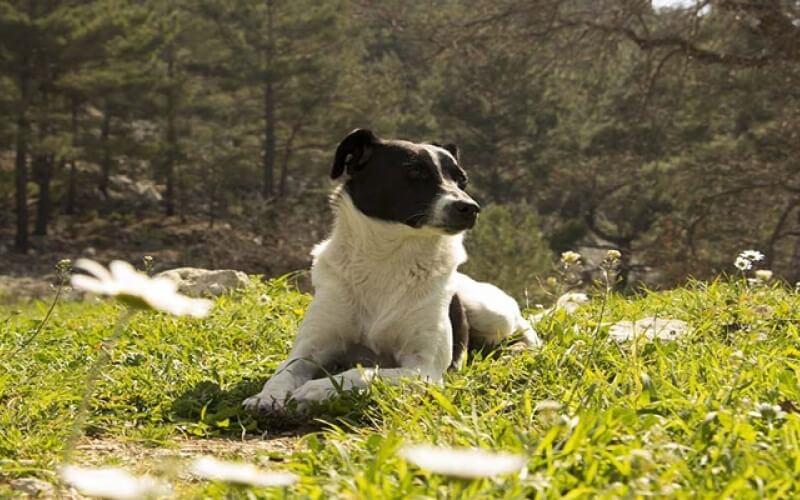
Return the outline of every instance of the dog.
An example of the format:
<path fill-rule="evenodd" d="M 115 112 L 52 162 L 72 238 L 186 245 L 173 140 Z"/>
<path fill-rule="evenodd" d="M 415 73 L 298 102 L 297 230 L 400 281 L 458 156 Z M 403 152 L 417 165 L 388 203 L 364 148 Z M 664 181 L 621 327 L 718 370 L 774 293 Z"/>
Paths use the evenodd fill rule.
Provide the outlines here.
<path fill-rule="evenodd" d="M 331 236 L 313 249 L 312 282 L 315 295 L 300 326 L 291 352 L 260 392 L 242 402 L 245 408 L 254 412 L 269 413 L 285 411 L 291 399 L 301 408 L 330 398 L 340 392 L 367 388 L 377 376 L 388 383 L 412 376 L 440 384 L 448 368 L 459 368 L 470 345 L 492 346 L 518 332 L 529 346 L 540 346 L 540 338 L 522 315 L 516 301 L 492 284 L 478 282 L 456 270 L 468 259 L 463 244 L 463 233 L 475 225 L 481 206 L 465 192 L 468 177 L 459 164 L 458 148 L 451 144 L 443 145 L 381 139 L 368 129 L 356 129 L 345 137 L 337 147 L 331 171 L 331 179 L 344 179 L 330 197 L 335 216 Z"/>

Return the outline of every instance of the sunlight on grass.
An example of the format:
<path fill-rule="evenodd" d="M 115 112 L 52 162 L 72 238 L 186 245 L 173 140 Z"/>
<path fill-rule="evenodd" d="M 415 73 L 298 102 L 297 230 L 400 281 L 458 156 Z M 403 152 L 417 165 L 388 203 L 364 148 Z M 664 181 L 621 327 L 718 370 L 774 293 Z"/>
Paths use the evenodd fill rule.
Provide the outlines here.
<path fill-rule="evenodd" d="M 369 395 L 350 395 L 325 405 L 316 417 L 302 422 L 280 419 L 255 420 L 241 409 L 240 402 L 259 387 L 285 356 L 310 297 L 295 290 L 287 277 L 220 298 L 207 319 L 176 318 L 153 312 L 140 312 L 127 327 L 97 383 L 82 445 L 74 457 L 80 465 L 113 465 L 170 482 L 179 498 L 234 496 L 246 489 L 256 497 L 326 498 L 334 495 L 393 498 L 419 495 L 433 497 L 522 497 L 541 493 L 574 497 L 667 494 L 761 495 L 783 498 L 799 494 L 795 479 L 800 462 L 800 388 L 800 336 L 798 331 L 800 296 L 774 283 L 748 284 L 746 280 L 694 282 L 680 289 L 631 297 L 611 296 L 599 323 L 601 300 L 584 304 L 572 314 L 557 309 L 536 325 L 546 345 L 536 352 L 505 348 L 474 356 L 460 373 L 449 373 L 444 388 L 411 381 L 398 387 L 377 383 Z M 49 304 L 32 304 L 0 308 L 0 392 L 3 404 L 0 408 L 0 496 L 12 495 L 10 480 L 34 476 L 56 484 L 59 455 L 77 412 L 88 367 L 101 351 L 121 309 L 112 303 L 60 303 L 32 343 L 11 357 L 39 326 Z M 422 443 L 454 448 L 477 448 L 527 457 L 526 473 L 469 481 L 450 478 L 411 466 L 398 454 L 404 446 Z M 183 442 L 203 443 L 211 438 L 232 444 L 212 450 L 218 458 L 251 463 L 296 474 L 299 481 L 283 490 L 191 481 L 170 476 L 207 452 L 177 453 Z M 672 342 L 644 338 L 621 343 L 608 340 L 610 324 L 649 317 L 687 321 L 690 333 Z M 259 438 L 266 431 L 266 439 L 281 437 L 280 446 L 255 447 L 245 458 L 239 440 Z"/>

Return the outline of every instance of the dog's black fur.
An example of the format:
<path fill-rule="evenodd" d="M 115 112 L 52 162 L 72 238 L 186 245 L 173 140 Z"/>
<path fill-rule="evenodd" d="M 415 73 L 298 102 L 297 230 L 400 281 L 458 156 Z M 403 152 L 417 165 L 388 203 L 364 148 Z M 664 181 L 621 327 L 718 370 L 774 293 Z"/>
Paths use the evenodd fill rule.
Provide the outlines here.
<path fill-rule="evenodd" d="M 453 345 L 452 346 L 452 359 L 450 369 L 456 369 L 460 367 L 469 347 L 469 325 L 465 309 L 459 297 L 456 293 L 452 299 L 449 308 L 449 318 L 452 328 Z"/>
<path fill-rule="evenodd" d="M 451 194 L 454 200 L 447 205 L 446 214 L 437 227 L 448 233 L 454 234 L 473 227 L 481 207 L 464 192 L 467 182 L 466 172 L 457 164 L 458 148 L 451 144 L 444 146 L 430 144 L 447 151 L 451 155 L 410 142 L 395 140 L 382 140 L 368 129 L 357 129 L 349 134 L 338 146 L 330 175 L 334 180 L 346 172 L 348 176 L 344 187 L 358 209 L 367 216 L 391 222 L 398 222 L 416 228 L 430 223 L 428 216 L 431 207 L 442 194 Z"/>
<path fill-rule="evenodd" d="M 331 171 L 331 178 L 335 180 L 347 172 L 348 178 L 343 186 L 358 209 L 368 216 L 391 222 L 398 222 L 416 228 L 430 222 L 427 218 L 432 204 L 445 192 L 454 195 L 454 200 L 447 206 L 446 215 L 439 228 L 453 234 L 473 227 L 481 207 L 464 192 L 468 181 L 467 175 L 458 164 L 459 152 L 455 144 L 429 143 L 447 151 L 450 155 L 434 151 L 437 156 L 434 162 L 430 150 L 410 142 L 394 140 L 383 140 L 367 129 L 356 129 L 346 136 L 337 148 Z M 458 296 L 454 294 L 449 307 L 449 316 L 453 333 L 453 354 L 451 368 L 459 367 L 468 349 L 469 337 L 469 327 L 465 310 Z"/>

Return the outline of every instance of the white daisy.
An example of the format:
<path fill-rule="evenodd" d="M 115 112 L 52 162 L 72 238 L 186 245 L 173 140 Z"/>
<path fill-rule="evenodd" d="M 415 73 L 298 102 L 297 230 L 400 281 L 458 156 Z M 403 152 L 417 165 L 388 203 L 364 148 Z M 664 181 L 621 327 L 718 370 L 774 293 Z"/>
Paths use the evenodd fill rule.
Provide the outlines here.
<path fill-rule="evenodd" d="M 427 445 L 410 445 L 402 447 L 399 453 L 401 457 L 421 468 L 438 474 L 469 479 L 485 478 L 520 472 L 525 468 L 527 461 L 525 457 L 513 454 L 490 452 L 478 449 L 462 448 L 444 448 Z"/>
<path fill-rule="evenodd" d="M 764 259 L 764 254 L 759 251 L 755 250 L 746 250 L 741 252 L 739 256 L 752 262 L 760 261 Z"/>
<path fill-rule="evenodd" d="M 200 457 L 193 462 L 191 470 L 193 474 L 201 478 L 214 481 L 220 481 L 260 487 L 268 487 L 289 486 L 297 481 L 297 475 L 285 472 L 264 471 L 251 464 L 222 461 L 212 457 Z"/>
<path fill-rule="evenodd" d="M 739 255 L 734 262 L 734 266 L 741 271 L 746 271 L 752 268 L 752 261 Z"/>
<path fill-rule="evenodd" d="M 121 469 L 110 467 L 93 469 L 68 465 L 61 468 L 61 477 L 65 482 L 79 491 L 82 495 L 119 500 L 132 500 L 162 497 L 169 495 L 171 489 L 166 485 L 149 476 L 136 477 Z"/>
<path fill-rule="evenodd" d="M 132 307 L 157 310 L 179 316 L 187 315 L 200 318 L 207 315 L 213 304 L 210 300 L 189 298 L 177 292 L 177 285 L 168 278 L 152 278 L 135 270 L 129 263 L 122 261 L 112 261 L 108 270 L 98 263 L 88 259 L 79 259 L 74 266 L 87 271 L 90 275 L 73 275 L 71 282 L 73 288 L 94 294 L 113 297 Z"/>

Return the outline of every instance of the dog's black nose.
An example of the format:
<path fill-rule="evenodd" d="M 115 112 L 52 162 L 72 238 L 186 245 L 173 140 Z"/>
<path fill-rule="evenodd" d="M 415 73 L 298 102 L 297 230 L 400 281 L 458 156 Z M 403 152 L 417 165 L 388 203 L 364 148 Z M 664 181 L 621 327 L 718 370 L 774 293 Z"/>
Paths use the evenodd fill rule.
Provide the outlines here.
<path fill-rule="evenodd" d="M 460 231 L 472 228 L 476 222 L 480 207 L 477 203 L 471 200 L 458 200 L 450 203 L 448 207 L 447 214 L 448 225 L 452 228 Z"/>
<path fill-rule="evenodd" d="M 476 202 L 472 201 L 454 201 L 453 204 L 453 210 L 461 215 L 474 217 L 480 212 L 481 208 Z"/>

